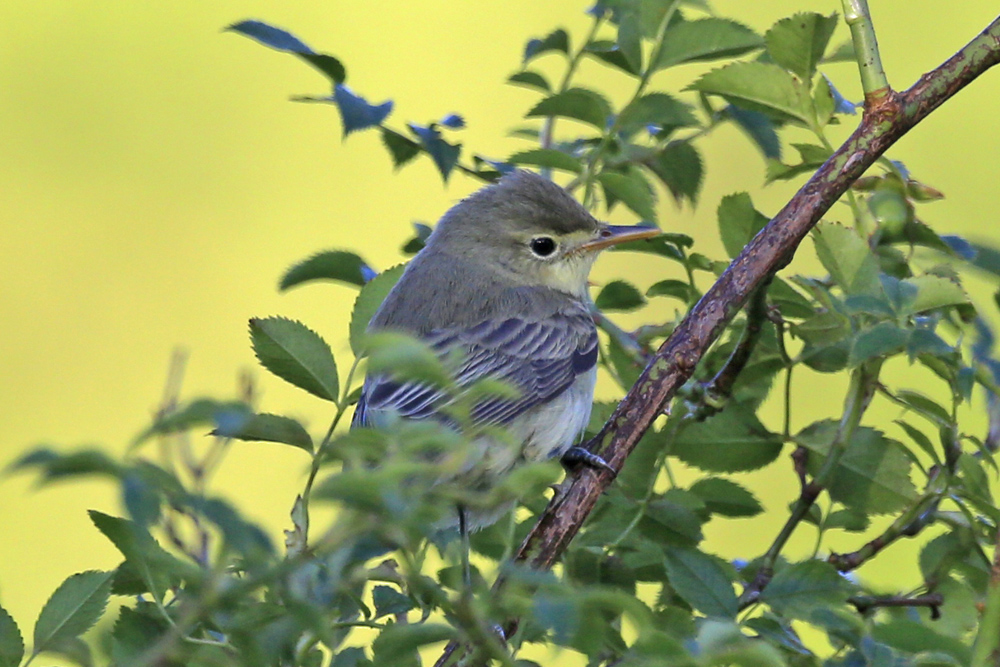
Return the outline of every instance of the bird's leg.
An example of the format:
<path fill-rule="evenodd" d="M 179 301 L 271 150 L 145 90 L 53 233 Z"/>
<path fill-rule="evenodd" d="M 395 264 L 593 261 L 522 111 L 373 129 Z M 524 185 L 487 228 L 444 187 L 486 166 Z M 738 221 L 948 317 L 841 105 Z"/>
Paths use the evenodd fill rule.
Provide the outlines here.
<path fill-rule="evenodd" d="M 580 465 L 584 465 L 592 468 L 609 472 L 613 475 L 617 475 L 617 471 L 612 467 L 600 456 L 580 446 L 573 446 L 566 451 L 561 458 L 561 462 L 568 468 L 574 468 Z"/>
<path fill-rule="evenodd" d="M 471 595 L 472 589 L 472 584 L 470 560 L 470 550 L 471 550 L 469 533 L 468 518 L 466 508 L 462 505 L 457 506 L 461 544 L 461 560 L 463 571 L 463 582 L 466 595 Z"/>

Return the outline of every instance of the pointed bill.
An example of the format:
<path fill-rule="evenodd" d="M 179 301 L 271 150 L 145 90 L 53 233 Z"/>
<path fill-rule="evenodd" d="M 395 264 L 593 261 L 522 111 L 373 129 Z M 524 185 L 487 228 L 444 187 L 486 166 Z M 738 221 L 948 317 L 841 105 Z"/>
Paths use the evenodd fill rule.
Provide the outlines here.
<path fill-rule="evenodd" d="M 601 225 L 600 229 L 596 238 L 584 243 L 577 248 L 580 251 L 596 251 L 604 249 L 610 246 L 629 241 L 647 239 L 657 236 L 663 233 L 658 228 L 646 226 L 629 226 Z"/>

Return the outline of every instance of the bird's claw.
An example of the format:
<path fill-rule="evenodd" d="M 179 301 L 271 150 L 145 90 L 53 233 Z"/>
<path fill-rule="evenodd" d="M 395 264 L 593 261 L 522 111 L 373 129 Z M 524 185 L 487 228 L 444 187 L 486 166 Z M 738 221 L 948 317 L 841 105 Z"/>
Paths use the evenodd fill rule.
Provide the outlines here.
<path fill-rule="evenodd" d="M 573 446 L 566 451 L 561 458 L 562 463 L 568 467 L 575 467 L 579 465 L 585 465 L 591 468 L 606 471 L 616 477 L 617 471 L 612 467 L 600 456 L 582 447 L 577 446 Z"/>

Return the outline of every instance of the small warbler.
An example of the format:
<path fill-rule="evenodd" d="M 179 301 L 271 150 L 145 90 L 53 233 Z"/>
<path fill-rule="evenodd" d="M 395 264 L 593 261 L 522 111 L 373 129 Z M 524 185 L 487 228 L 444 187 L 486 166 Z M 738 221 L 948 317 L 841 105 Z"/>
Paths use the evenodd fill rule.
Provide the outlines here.
<path fill-rule="evenodd" d="M 659 230 L 649 227 L 613 226 L 599 222 L 562 187 L 530 171 L 515 171 L 458 203 L 443 216 L 423 248 L 409 264 L 371 321 L 369 331 L 398 331 L 421 338 L 443 357 L 459 350 L 462 360 L 455 377 L 460 388 L 486 377 L 504 381 L 518 390 L 517 398 L 485 398 L 471 412 L 474 423 L 504 426 L 517 447 L 486 436 L 474 443 L 482 455 L 471 470 L 463 471 L 457 481 L 485 490 L 520 462 L 557 457 L 600 465 L 603 461 L 576 446 L 590 418 L 598 354 L 597 331 L 589 308 L 588 275 L 599 251 L 614 244 L 659 235 Z M 367 376 L 352 425 L 380 427 L 391 416 L 414 420 L 435 419 L 446 397 L 438 389 L 381 375 Z M 465 541 L 469 530 L 493 523 L 508 509 L 507 505 L 496 508 L 458 508 L 457 522 Z"/>

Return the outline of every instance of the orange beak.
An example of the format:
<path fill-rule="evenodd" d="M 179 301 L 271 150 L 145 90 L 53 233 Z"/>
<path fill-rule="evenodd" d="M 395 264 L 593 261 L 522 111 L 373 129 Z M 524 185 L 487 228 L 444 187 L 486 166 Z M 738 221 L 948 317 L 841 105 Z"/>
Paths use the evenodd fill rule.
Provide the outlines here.
<path fill-rule="evenodd" d="M 627 226 L 601 225 L 597 237 L 578 246 L 577 251 L 598 251 L 617 244 L 629 241 L 647 239 L 657 236 L 663 233 L 658 228 L 646 226 Z"/>

